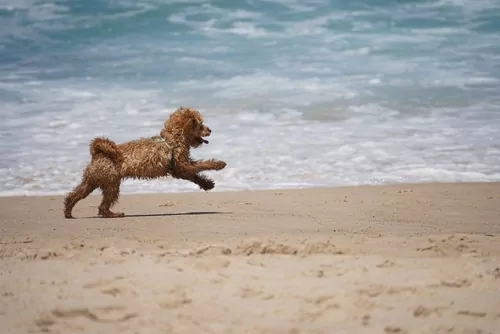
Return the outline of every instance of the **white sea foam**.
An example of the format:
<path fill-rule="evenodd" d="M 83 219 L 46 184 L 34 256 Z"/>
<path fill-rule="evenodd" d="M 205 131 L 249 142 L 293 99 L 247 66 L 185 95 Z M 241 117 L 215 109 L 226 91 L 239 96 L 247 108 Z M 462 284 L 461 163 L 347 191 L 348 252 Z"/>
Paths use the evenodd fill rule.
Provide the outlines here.
<path fill-rule="evenodd" d="M 370 184 L 400 182 L 490 180 L 500 180 L 500 149 L 491 147 L 490 142 L 499 139 L 494 125 L 471 121 L 466 140 L 456 126 L 461 120 L 447 116 L 398 118 L 398 113 L 372 105 L 350 110 L 348 119 L 336 122 L 304 121 L 302 112 L 291 109 L 262 111 L 220 112 L 216 109 L 203 110 L 207 122 L 214 131 L 209 145 L 193 152 L 196 157 L 217 157 L 228 161 L 228 166 L 224 171 L 210 173 L 217 182 L 217 190 L 227 190 L 325 185 Z M 106 134 L 119 142 L 158 133 L 163 121 L 173 109 L 165 109 L 157 99 L 158 93 L 147 91 L 115 91 L 78 93 L 67 89 L 56 97 L 49 91 L 43 102 L 52 106 L 57 101 L 79 97 L 80 101 L 71 112 L 48 112 L 29 119 L 9 119 L 7 125 L 12 133 L 3 139 L 2 155 L 6 157 L 7 166 L 0 168 L 0 187 L 2 195 L 24 194 L 62 193 L 78 182 L 83 167 L 89 159 L 88 142 L 93 136 Z M 128 181 L 123 184 L 123 192 L 151 192 L 196 191 L 195 185 L 179 180 L 158 180 L 154 181 Z M 136 110 L 135 115 L 124 117 L 119 111 L 125 108 Z M 30 128 L 34 135 L 26 137 L 22 130 Z M 94 110 L 90 119 L 88 110 Z"/>

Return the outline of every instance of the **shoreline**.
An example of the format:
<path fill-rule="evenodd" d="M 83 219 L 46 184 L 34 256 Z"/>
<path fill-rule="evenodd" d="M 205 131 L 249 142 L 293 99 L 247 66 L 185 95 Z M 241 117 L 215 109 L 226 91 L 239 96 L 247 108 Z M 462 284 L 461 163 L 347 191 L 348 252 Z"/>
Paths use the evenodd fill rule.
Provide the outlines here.
<path fill-rule="evenodd" d="M 0 321 L 8 333 L 98 333 L 115 334 L 141 332 L 162 333 L 328 333 L 332 331 L 350 333 L 494 333 L 500 326 L 500 228 L 500 182 L 467 182 L 381 185 L 292 189 L 122 195 L 114 210 L 126 212 L 125 218 L 111 219 L 95 218 L 101 195 L 95 194 L 78 203 L 73 212 L 76 219 L 64 219 L 62 209 L 62 196 L 34 196 L 0 197 Z"/>
<path fill-rule="evenodd" d="M 434 181 L 412 182 L 400 182 L 377 184 L 337 185 L 339 186 L 329 185 L 322 186 L 318 185 L 304 186 L 276 187 L 264 188 L 240 189 L 228 190 L 217 190 L 217 184 L 215 189 L 207 192 L 208 194 L 215 193 L 223 193 L 256 192 L 281 191 L 295 191 L 317 189 L 321 190 L 330 189 L 341 189 L 380 187 L 388 187 L 397 186 L 406 187 L 425 185 L 441 185 L 464 184 L 470 185 L 485 184 L 500 184 L 500 180 L 489 180 L 485 181 Z M 204 191 L 197 188 L 197 189 L 173 192 L 163 192 L 159 191 L 155 192 L 120 192 L 120 196 L 162 195 L 166 195 L 170 194 L 174 195 L 189 194 L 204 193 Z M 44 197 L 64 197 L 72 188 L 64 192 L 48 194 L 30 194 L 26 195 L 18 194 L 4 194 L 0 193 L 0 199 L 5 198 Z M 100 194 L 97 188 L 90 196 L 94 196 Z"/>

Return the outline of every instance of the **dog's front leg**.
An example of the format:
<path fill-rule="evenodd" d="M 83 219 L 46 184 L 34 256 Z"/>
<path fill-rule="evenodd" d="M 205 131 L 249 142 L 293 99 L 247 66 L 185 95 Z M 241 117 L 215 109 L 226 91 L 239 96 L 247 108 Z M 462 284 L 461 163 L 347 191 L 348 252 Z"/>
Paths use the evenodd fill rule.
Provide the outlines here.
<path fill-rule="evenodd" d="M 217 171 L 222 169 L 226 167 L 226 163 L 224 161 L 212 159 L 206 160 L 192 160 L 190 159 L 186 161 L 179 161 L 175 164 L 174 171 L 176 171 L 180 174 L 196 174 L 204 171 L 213 170 Z"/>
<path fill-rule="evenodd" d="M 206 176 L 202 174 L 195 174 L 185 173 L 178 171 L 172 174 L 173 177 L 190 181 L 196 184 L 202 189 L 206 191 L 213 189 L 215 185 L 214 181 L 210 179 Z"/>
<path fill-rule="evenodd" d="M 192 164 L 193 168 L 197 170 L 197 172 L 205 171 L 210 170 L 217 170 L 215 171 L 221 170 L 226 167 L 226 163 L 224 161 L 212 159 L 208 159 L 210 160 L 206 160 L 192 161 Z"/>
<path fill-rule="evenodd" d="M 202 189 L 206 191 L 213 189 L 215 185 L 214 181 L 209 178 L 205 175 L 199 173 L 199 169 L 196 165 L 182 163 L 178 163 L 172 171 L 171 175 L 176 178 L 185 180 L 190 181 L 198 185 Z"/>
<path fill-rule="evenodd" d="M 195 183 L 196 184 L 202 189 L 206 191 L 208 191 L 214 188 L 215 184 L 215 182 L 206 176 L 202 174 L 194 174 L 194 175 L 186 177 L 188 178 L 185 179 Z"/>

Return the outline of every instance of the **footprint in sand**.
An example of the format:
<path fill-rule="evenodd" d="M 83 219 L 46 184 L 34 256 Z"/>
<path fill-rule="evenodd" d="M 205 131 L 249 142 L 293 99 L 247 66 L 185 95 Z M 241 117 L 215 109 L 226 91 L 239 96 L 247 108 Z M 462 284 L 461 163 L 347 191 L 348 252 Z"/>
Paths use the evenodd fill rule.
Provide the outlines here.
<path fill-rule="evenodd" d="M 461 310 L 457 312 L 457 315 L 461 315 L 475 317 L 480 317 L 478 318 L 486 317 L 486 312 L 480 312 L 465 310 Z"/>
<path fill-rule="evenodd" d="M 360 289 L 357 291 L 359 295 L 364 296 L 372 297 L 377 297 L 382 294 L 393 295 L 401 294 L 405 293 L 414 294 L 418 292 L 418 290 L 416 287 L 406 286 L 394 287 L 390 287 L 379 285 L 381 286 L 375 285 L 377 286 L 372 286 L 367 289 Z"/>
<path fill-rule="evenodd" d="M 325 274 L 324 270 L 320 269 L 312 269 L 306 272 L 302 272 L 302 275 L 312 277 L 310 276 L 314 277 L 321 278 L 325 276 Z"/>
<path fill-rule="evenodd" d="M 188 304 L 189 304 L 193 301 L 191 299 L 186 297 L 186 298 L 173 299 L 164 301 L 159 303 L 158 305 L 163 309 L 176 309 Z"/>
<path fill-rule="evenodd" d="M 114 279 L 102 280 L 97 281 L 85 284 L 83 287 L 85 289 L 100 289 L 101 293 L 106 295 L 110 295 L 115 297 L 119 295 L 123 295 L 128 293 L 132 295 L 137 295 L 137 293 L 133 290 L 128 289 L 124 287 L 116 286 L 112 286 L 126 278 L 123 276 L 116 276 Z"/>
<path fill-rule="evenodd" d="M 263 288 L 257 288 L 245 287 L 241 289 L 240 296 L 241 297 L 245 299 L 246 298 L 258 297 L 264 293 L 262 289 Z"/>
<path fill-rule="evenodd" d="M 413 313 L 414 317 L 427 317 L 433 315 L 431 314 L 436 314 L 437 316 L 441 316 L 441 311 L 449 309 L 451 307 L 445 306 L 441 307 L 437 307 L 431 308 L 421 305 L 414 309 Z"/>
<path fill-rule="evenodd" d="M 172 207 L 180 204 L 180 202 L 178 201 L 167 201 L 166 203 L 158 205 L 158 207 Z"/>
<path fill-rule="evenodd" d="M 301 321 L 314 321 L 321 317 L 328 316 L 332 312 L 339 309 L 340 305 L 334 301 L 333 296 L 325 295 L 321 296 L 305 298 L 306 303 L 300 313 L 298 319 Z"/>
<path fill-rule="evenodd" d="M 44 313 L 39 316 L 35 323 L 41 330 L 45 332 L 49 331 L 49 328 L 55 325 L 60 321 L 68 320 L 74 318 L 82 317 L 94 322 L 111 323 L 123 322 L 139 316 L 138 314 L 133 312 L 125 312 L 127 308 L 120 306 L 109 306 L 106 307 L 91 309 L 83 307 L 79 308 L 67 308 L 61 307 L 53 309 L 51 313 Z"/>
<path fill-rule="evenodd" d="M 229 248 L 224 246 L 207 246 L 199 249 L 197 249 L 189 253 L 189 256 L 210 256 L 227 255 L 231 255 L 233 251 Z"/>
<path fill-rule="evenodd" d="M 98 288 L 114 283 L 121 280 L 125 279 L 127 277 L 121 276 L 116 276 L 114 279 L 100 280 L 83 285 L 83 288 L 87 289 Z"/>
<path fill-rule="evenodd" d="M 125 294 L 126 290 L 122 288 L 116 287 L 110 287 L 112 288 L 107 288 L 100 291 L 104 294 L 109 295 L 116 297 L 116 296 Z"/>
<path fill-rule="evenodd" d="M 190 297 L 187 289 L 183 287 L 179 287 L 172 289 L 168 292 L 168 296 L 167 296 L 161 301 L 157 304 L 163 309 L 176 309 L 188 304 L 192 304 L 192 298 Z"/>
<path fill-rule="evenodd" d="M 495 268 L 494 270 L 488 271 L 486 272 L 489 274 L 495 279 L 500 279 L 500 267 Z"/>
<path fill-rule="evenodd" d="M 41 314 L 38 319 L 35 320 L 35 324 L 40 328 L 42 332 L 49 332 L 49 327 L 50 327 L 56 323 L 55 321 L 50 315 L 46 314 Z"/>
<path fill-rule="evenodd" d="M 365 314 L 361 319 L 362 325 L 366 327 L 367 326 L 370 324 L 371 316 L 369 314 Z"/>
<path fill-rule="evenodd" d="M 469 280 L 464 278 L 459 278 L 461 279 L 447 280 L 442 280 L 440 285 L 446 287 L 453 288 L 457 288 L 468 287 L 473 283 Z"/>
<path fill-rule="evenodd" d="M 122 315 L 121 313 L 127 309 L 121 306 L 107 306 L 109 307 L 97 308 L 91 310 L 88 308 L 57 308 L 52 311 L 52 315 L 58 318 L 68 318 L 83 317 L 93 321 L 100 322 L 120 322 L 125 321 L 138 316 L 137 313 L 126 313 Z"/>
<path fill-rule="evenodd" d="M 420 247 L 416 249 L 419 252 L 433 252 L 443 256 L 452 254 L 472 255 L 472 256 L 482 253 L 476 248 L 470 245 L 477 242 L 466 237 L 461 237 L 454 235 L 449 236 L 451 237 L 440 239 L 441 240 L 430 238 L 428 240 L 430 244 L 426 246 Z"/>
<path fill-rule="evenodd" d="M 376 267 L 381 268 L 388 268 L 396 266 L 395 262 L 394 262 L 390 260 L 385 260 L 385 261 L 381 263 L 376 265 Z"/>
<path fill-rule="evenodd" d="M 384 332 L 390 334 L 397 334 L 395 333 L 402 334 L 407 333 L 406 331 L 399 327 L 395 326 L 387 326 L 384 328 Z"/>

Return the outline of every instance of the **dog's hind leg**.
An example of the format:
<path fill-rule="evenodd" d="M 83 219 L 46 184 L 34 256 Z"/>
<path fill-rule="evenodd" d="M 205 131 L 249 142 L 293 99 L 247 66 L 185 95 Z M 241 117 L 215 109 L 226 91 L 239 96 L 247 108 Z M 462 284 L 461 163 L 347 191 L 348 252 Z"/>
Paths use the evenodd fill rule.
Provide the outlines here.
<path fill-rule="evenodd" d="M 109 210 L 118 200 L 119 197 L 120 181 L 119 177 L 118 179 L 108 183 L 105 186 L 101 186 L 103 197 L 102 201 L 99 207 L 99 211 L 98 216 L 105 218 L 115 218 L 124 217 L 124 213 L 115 213 Z"/>
<path fill-rule="evenodd" d="M 94 186 L 84 178 L 81 183 L 77 186 L 65 197 L 64 202 L 64 212 L 65 218 L 74 218 L 72 215 L 72 211 L 73 207 L 77 204 L 77 202 L 85 198 L 93 192 L 97 188 Z"/>

